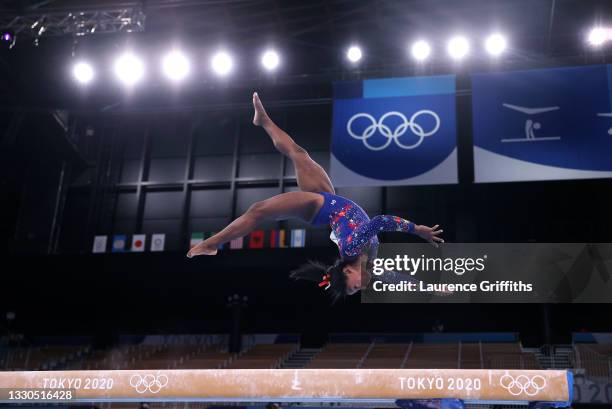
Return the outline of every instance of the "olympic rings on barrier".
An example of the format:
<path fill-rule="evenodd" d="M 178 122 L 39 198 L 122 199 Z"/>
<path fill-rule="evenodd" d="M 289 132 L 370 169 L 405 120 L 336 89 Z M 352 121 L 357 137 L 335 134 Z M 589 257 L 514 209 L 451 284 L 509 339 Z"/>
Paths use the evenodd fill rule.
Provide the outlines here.
<path fill-rule="evenodd" d="M 399 148 L 405 149 L 413 149 L 419 146 L 423 142 L 424 138 L 432 135 L 437 132 L 440 126 L 440 118 L 436 113 L 430 110 L 419 110 L 411 116 L 409 121 L 403 113 L 395 111 L 388 112 L 381 117 L 378 121 L 371 115 L 366 113 L 359 113 L 352 116 L 347 123 L 347 131 L 351 137 L 362 141 L 367 148 L 373 151 L 379 151 L 388 147 L 393 140 Z M 416 119 L 421 115 L 429 115 L 433 117 L 435 121 L 435 125 L 433 129 L 428 132 L 424 131 L 423 127 L 416 123 Z M 372 124 L 365 128 L 361 135 L 355 134 L 352 129 L 353 122 L 359 118 L 367 118 Z M 419 137 L 418 141 L 411 145 L 404 144 L 399 141 L 399 137 L 405 134 L 409 127 L 412 133 Z M 377 130 L 388 139 L 383 145 L 377 147 L 370 144 L 368 140 Z M 394 116 L 401 118 L 403 122 L 392 132 L 389 126 L 384 124 L 385 119 Z"/>
<path fill-rule="evenodd" d="M 137 392 L 142 394 L 146 392 L 157 393 L 168 384 L 168 377 L 164 374 L 156 374 L 158 375 L 148 374 L 143 376 L 138 374 L 134 374 L 130 379 L 130 384 Z"/>
<path fill-rule="evenodd" d="M 523 393 L 529 396 L 534 396 L 546 387 L 546 379 L 540 375 L 535 375 L 531 378 L 526 375 L 520 375 L 515 378 L 507 373 L 500 377 L 500 385 L 507 390 L 511 394 L 515 396 L 519 395 Z"/>

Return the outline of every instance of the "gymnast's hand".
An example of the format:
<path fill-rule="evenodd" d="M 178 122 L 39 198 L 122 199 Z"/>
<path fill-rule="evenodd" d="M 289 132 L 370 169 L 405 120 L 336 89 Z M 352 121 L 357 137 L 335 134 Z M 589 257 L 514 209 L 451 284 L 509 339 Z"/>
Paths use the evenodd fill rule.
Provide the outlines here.
<path fill-rule="evenodd" d="M 430 227 L 422 225 L 415 226 L 414 234 L 415 234 L 430 243 L 435 247 L 439 247 L 439 243 L 444 243 L 444 240 L 438 235 L 444 231 L 442 229 L 436 230 L 440 225 L 437 225 Z"/>
<path fill-rule="evenodd" d="M 187 258 L 191 258 L 195 256 L 206 255 L 216 255 L 218 251 L 217 247 L 206 243 L 206 241 L 203 241 L 192 247 L 187 254 Z"/>

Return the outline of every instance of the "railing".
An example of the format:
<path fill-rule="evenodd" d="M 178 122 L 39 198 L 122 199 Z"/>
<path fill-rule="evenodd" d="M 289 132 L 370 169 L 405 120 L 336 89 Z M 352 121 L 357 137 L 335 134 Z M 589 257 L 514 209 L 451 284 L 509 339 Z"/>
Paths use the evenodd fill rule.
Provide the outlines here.
<path fill-rule="evenodd" d="M 458 344 L 457 362 L 457 368 L 461 368 L 462 349 L 462 343 L 460 340 Z"/>
<path fill-rule="evenodd" d="M 486 358 L 487 362 L 485 362 L 485 368 L 494 369 L 534 369 L 538 368 L 538 364 L 535 356 L 528 358 L 526 356 L 514 354 L 494 354 Z"/>
<path fill-rule="evenodd" d="M 408 347 L 404 356 L 401 364 L 401 368 L 405 368 L 406 363 L 411 353 L 413 345 L 413 342 L 411 341 Z"/>
<path fill-rule="evenodd" d="M 583 360 L 582 364 L 582 368 L 583 368 L 587 377 L 596 378 L 601 378 L 612 379 L 612 359 L 608 357 L 598 360 Z"/>
<path fill-rule="evenodd" d="M 583 370 L 586 377 L 604 379 L 608 380 L 612 379 L 612 357 L 602 354 L 592 349 L 585 345 L 574 345 L 573 349 L 574 367 Z"/>
<path fill-rule="evenodd" d="M 7 369 L 8 367 L 8 362 L 10 355 L 10 349 L 8 349 L 0 348 L 0 368 L 3 369 Z"/>
<path fill-rule="evenodd" d="M 483 343 L 478 343 L 478 350 L 474 350 L 474 359 L 478 359 L 476 353 L 480 353 L 481 366 L 485 368 L 512 369 L 531 369 L 544 368 L 559 369 L 574 368 L 576 373 L 599 380 L 612 381 L 612 357 L 606 354 L 605 348 L 601 352 L 586 344 L 564 345 L 545 345 L 537 349 L 524 349 L 523 354 L 506 352 L 490 353 L 483 352 Z M 60 356 L 50 356 L 48 360 L 40 360 L 35 347 L 23 348 L 14 348 L 0 347 L 0 371 L 11 368 L 20 369 L 32 365 L 41 367 L 31 369 L 62 369 L 70 364 L 70 369 L 124 369 L 129 361 L 136 363 L 150 359 L 157 353 L 176 343 L 170 338 L 156 350 L 141 350 L 132 346 L 115 348 L 107 351 L 107 353 L 89 361 L 91 351 L 85 349 Z M 200 345 L 199 349 L 186 355 L 182 354 L 173 359 L 169 356 L 168 367 L 176 367 L 178 363 L 193 358 L 199 351 L 207 349 L 204 345 L 213 344 L 214 339 L 198 339 Z M 355 354 L 357 366 L 363 366 L 364 362 L 373 352 L 378 343 L 375 339 L 364 350 Z M 414 353 L 412 341 L 406 348 L 399 366 L 403 369 Z M 465 346 L 460 344 L 457 354 L 458 363 L 465 357 L 468 351 Z M 274 364 L 277 368 L 295 350 L 282 355 Z M 219 366 L 224 367 L 233 362 L 239 356 L 231 355 Z M 82 368 L 74 364 L 82 362 Z M 472 363 L 478 365 L 477 361 Z"/>
<path fill-rule="evenodd" d="M 367 358 L 370 353 L 375 346 L 376 344 L 376 340 L 372 340 L 372 341 L 368 347 L 367 349 L 359 360 L 356 367 L 359 368 L 361 368 L 362 367 L 364 362 Z"/>

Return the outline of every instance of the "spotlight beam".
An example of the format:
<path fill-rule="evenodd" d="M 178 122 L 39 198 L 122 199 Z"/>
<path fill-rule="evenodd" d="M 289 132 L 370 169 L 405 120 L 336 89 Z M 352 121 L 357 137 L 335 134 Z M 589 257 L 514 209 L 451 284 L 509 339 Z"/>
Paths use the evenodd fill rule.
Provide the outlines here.
<path fill-rule="evenodd" d="M 491 35 L 486 39 L 485 44 L 485 48 L 488 53 L 493 56 L 498 56 L 502 54 L 506 50 L 507 44 L 505 37 L 500 34 L 496 33 Z"/>
<path fill-rule="evenodd" d="M 217 75 L 221 76 L 225 76 L 229 74 L 233 68 L 233 60 L 229 53 L 225 52 L 226 51 L 221 51 L 214 55 L 211 62 L 211 66 L 213 70 Z"/>
<path fill-rule="evenodd" d="M 187 77 L 190 71 L 190 64 L 188 59 L 182 52 L 178 51 L 172 51 L 164 57 L 162 64 L 163 71 L 167 78 L 173 81 L 178 81 L 182 80 Z"/>
<path fill-rule="evenodd" d="M 447 48 L 448 53 L 451 57 L 456 60 L 460 60 L 467 56 L 469 52 L 470 47 L 469 42 L 466 37 L 460 36 L 453 37 L 448 43 Z"/>
<path fill-rule="evenodd" d="M 86 62 L 82 61 L 77 63 L 73 66 L 73 75 L 76 80 L 77 81 L 82 84 L 86 84 L 92 81 L 94 75 L 94 71 L 92 66 Z"/>
<path fill-rule="evenodd" d="M 419 61 L 423 61 L 427 59 L 431 52 L 431 46 L 427 42 L 423 40 L 419 40 L 414 43 L 411 48 L 411 53 L 414 58 Z"/>
<path fill-rule="evenodd" d="M 346 53 L 347 58 L 351 63 L 355 64 L 361 60 L 363 55 L 361 48 L 358 46 L 354 45 L 349 47 Z"/>
<path fill-rule="evenodd" d="M 612 40 L 612 28 L 595 27 L 591 29 L 591 30 L 588 36 L 587 41 L 591 46 L 596 47 L 600 47 L 604 45 L 608 41 Z"/>
<path fill-rule="evenodd" d="M 116 60 L 114 67 L 117 78 L 125 85 L 132 86 L 141 80 L 144 74 L 144 66 L 141 60 L 133 54 L 129 53 L 125 53 Z"/>
<path fill-rule="evenodd" d="M 267 50 L 269 51 L 264 52 L 261 58 L 261 63 L 264 68 L 268 71 L 273 71 L 278 68 L 280 63 L 280 59 L 279 55 L 276 51 L 272 50 Z"/>

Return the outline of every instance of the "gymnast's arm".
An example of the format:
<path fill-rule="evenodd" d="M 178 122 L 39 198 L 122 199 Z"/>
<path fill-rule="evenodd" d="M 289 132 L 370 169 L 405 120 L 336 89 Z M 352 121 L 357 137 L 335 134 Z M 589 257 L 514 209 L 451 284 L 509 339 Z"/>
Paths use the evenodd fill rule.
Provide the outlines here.
<path fill-rule="evenodd" d="M 396 216 L 384 215 L 374 216 L 370 221 L 359 226 L 345 239 L 342 248 L 344 254 L 349 257 L 353 257 L 361 253 L 371 240 L 377 233 L 385 231 L 397 231 L 415 234 L 429 242 L 436 247 L 438 246 L 437 242 L 443 243 L 443 239 L 437 236 L 444 230 L 436 230 L 439 226 L 430 227 L 422 225 L 417 225 L 409 221 Z"/>
<path fill-rule="evenodd" d="M 371 272 L 374 266 L 374 261 L 377 257 L 379 244 L 378 240 L 371 240 L 370 243 L 369 247 L 366 249 L 365 254 L 367 255 L 366 266 L 366 270 L 367 272 Z"/>

